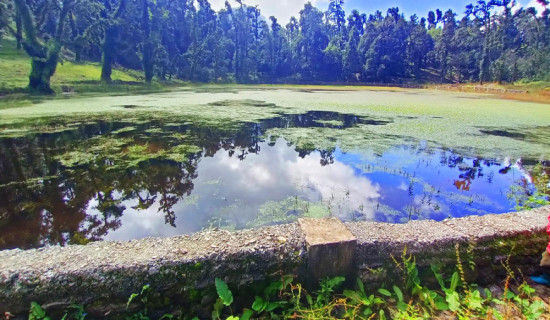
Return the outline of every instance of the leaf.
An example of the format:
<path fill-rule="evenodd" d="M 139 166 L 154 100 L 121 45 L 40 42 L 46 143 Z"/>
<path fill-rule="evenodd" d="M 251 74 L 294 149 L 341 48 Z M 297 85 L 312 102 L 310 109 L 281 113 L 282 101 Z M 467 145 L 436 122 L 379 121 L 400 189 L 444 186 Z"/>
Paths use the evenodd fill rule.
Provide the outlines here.
<path fill-rule="evenodd" d="M 252 317 L 253 313 L 253 311 L 249 309 L 244 309 L 243 315 L 241 316 L 240 320 L 248 320 Z"/>
<path fill-rule="evenodd" d="M 433 265 L 430 265 L 432 271 L 440 286 L 443 291 L 447 290 L 446 289 L 442 275 L 440 274 L 438 269 L 439 269 L 436 265 L 432 264 Z"/>
<path fill-rule="evenodd" d="M 456 289 L 458 285 L 460 279 L 459 276 L 458 272 L 454 272 L 451 278 L 451 282 L 449 290 L 452 291 L 456 291 Z"/>
<path fill-rule="evenodd" d="M 273 296 L 283 288 L 283 285 L 281 281 L 274 281 L 276 282 L 271 282 L 268 287 L 264 290 L 264 296 L 268 298 Z"/>
<path fill-rule="evenodd" d="M 482 304 L 483 300 L 478 289 L 473 291 L 472 290 L 468 299 L 468 307 L 471 309 L 482 310 L 483 308 Z"/>
<path fill-rule="evenodd" d="M 378 290 L 379 293 L 385 296 L 390 297 L 391 297 L 391 292 L 386 289 L 381 288 L 381 289 Z"/>
<path fill-rule="evenodd" d="M 516 296 L 513 292 L 509 291 L 507 291 L 505 297 L 507 299 L 512 299 Z"/>
<path fill-rule="evenodd" d="M 346 298 L 350 299 L 353 304 L 361 304 L 363 299 L 362 295 L 359 294 L 359 292 L 351 290 L 344 290 L 343 294 Z"/>
<path fill-rule="evenodd" d="M 142 288 L 141 295 L 142 295 L 150 289 L 150 285 L 146 284 L 148 285 L 144 285 Z"/>
<path fill-rule="evenodd" d="M 401 312 L 405 312 L 408 308 L 408 305 L 402 301 L 399 301 L 397 304 L 398 310 L 403 311 Z"/>
<path fill-rule="evenodd" d="M 133 300 L 139 296 L 139 294 L 133 293 L 129 298 L 127 302 L 126 308 L 127 310 L 129 306 Z"/>
<path fill-rule="evenodd" d="M 285 276 L 283 276 L 283 282 L 282 280 L 283 288 L 281 289 L 286 289 L 287 286 L 294 280 L 293 276 L 287 275 Z"/>
<path fill-rule="evenodd" d="M 363 313 L 365 316 L 369 316 L 373 314 L 373 312 L 371 308 L 366 308 Z"/>
<path fill-rule="evenodd" d="M 229 317 L 225 319 L 227 320 L 239 320 L 239 317 L 233 316 L 229 316 Z"/>
<path fill-rule="evenodd" d="M 233 302 L 233 296 L 226 283 L 222 280 L 218 278 L 215 279 L 215 284 L 216 290 L 220 298 L 225 306 L 230 306 Z"/>
<path fill-rule="evenodd" d="M 361 279 L 357 278 L 356 282 L 360 292 L 363 292 L 361 293 L 365 294 L 364 284 L 362 283 Z"/>
<path fill-rule="evenodd" d="M 308 302 L 309 305 L 312 306 L 313 306 L 313 300 L 311 296 L 309 295 L 307 295 L 306 298 Z"/>
<path fill-rule="evenodd" d="M 398 301 L 402 302 L 404 301 L 404 297 L 402 291 L 398 287 L 394 285 L 393 288 L 394 291 L 398 299 Z"/>
<path fill-rule="evenodd" d="M 219 319 L 220 315 L 221 315 L 221 311 L 223 308 L 224 304 L 221 298 L 218 298 L 215 303 L 214 306 L 212 314 L 212 319 Z"/>
<path fill-rule="evenodd" d="M 449 308 L 448 304 L 442 301 L 436 301 L 435 303 L 436 309 L 440 311 L 444 311 L 449 310 Z"/>
<path fill-rule="evenodd" d="M 265 310 L 268 312 L 270 312 L 274 310 L 279 307 L 279 304 L 277 303 L 268 303 Z"/>
<path fill-rule="evenodd" d="M 329 279 L 327 283 L 328 287 L 333 288 L 335 288 L 345 281 L 345 277 L 334 277 L 336 278 Z"/>
<path fill-rule="evenodd" d="M 380 310 L 379 315 L 379 319 L 382 320 L 386 320 L 386 318 L 384 310 Z"/>
<path fill-rule="evenodd" d="M 448 304 L 449 310 L 456 312 L 460 309 L 460 299 L 459 294 L 455 291 L 451 292 L 449 292 L 446 296 L 446 300 Z"/>
<path fill-rule="evenodd" d="M 265 305 L 264 301 L 261 297 L 257 296 L 256 295 L 254 303 L 252 305 L 252 309 L 257 312 L 259 313 L 264 311 L 265 307 Z"/>

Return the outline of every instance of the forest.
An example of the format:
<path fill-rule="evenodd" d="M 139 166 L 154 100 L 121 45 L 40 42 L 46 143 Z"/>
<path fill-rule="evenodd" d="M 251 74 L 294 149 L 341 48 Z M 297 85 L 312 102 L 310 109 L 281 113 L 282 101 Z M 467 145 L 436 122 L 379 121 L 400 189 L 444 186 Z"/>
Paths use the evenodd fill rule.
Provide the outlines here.
<path fill-rule="evenodd" d="M 0 0 L 0 37 L 14 37 L 18 47 L 31 57 L 32 68 L 29 77 L 29 89 L 51 93 L 50 80 L 59 63 L 93 61 L 101 63 L 101 81 L 110 82 L 113 67 L 142 70 L 146 83 L 155 79 L 213 83 L 327 83 L 352 82 L 417 83 L 507 82 L 550 80 L 550 17 L 549 1 L 537 0 L 546 8 L 542 13 L 531 7 L 518 9 L 514 0 L 479 1 L 469 5 L 461 12 L 438 10 L 428 12 L 426 17 L 406 16 L 395 6 L 386 12 L 364 13 L 354 10 L 349 14 L 343 9 L 344 0 L 332 0 L 327 8 L 317 8 L 308 2 L 296 17 L 285 23 L 274 17 L 265 18 L 259 7 L 247 6 L 242 0 L 226 1 L 224 10 L 214 11 L 207 0 Z"/>

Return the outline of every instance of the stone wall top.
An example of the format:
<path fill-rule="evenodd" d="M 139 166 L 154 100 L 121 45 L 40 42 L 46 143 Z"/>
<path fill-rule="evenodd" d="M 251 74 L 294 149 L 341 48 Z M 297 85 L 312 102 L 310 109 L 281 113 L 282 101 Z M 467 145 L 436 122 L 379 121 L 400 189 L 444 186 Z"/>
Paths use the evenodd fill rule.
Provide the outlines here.
<path fill-rule="evenodd" d="M 547 241 L 545 230 L 550 212 L 550 206 L 525 212 L 446 220 L 442 222 L 428 221 L 415 221 L 405 224 L 393 224 L 370 222 L 341 223 L 332 219 L 297 223 L 235 232 L 212 230 L 191 235 L 168 238 L 148 238 L 124 242 L 98 242 L 83 246 L 54 247 L 38 249 L 0 251 L 0 312 L 24 312 L 32 301 L 47 303 L 62 301 L 84 303 L 103 299 L 126 298 L 133 292 L 138 292 L 143 284 L 150 284 L 160 290 L 184 290 L 188 288 L 203 288 L 212 284 L 216 276 L 239 286 L 244 286 L 277 274 L 293 274 L 300 276 L 312 272 L 311 248 L 315 247 L 315 254 L 322 256 L 319 252 L 329 252 L 335 256 L 350 257 L 337 251 L 341 247 L 352 252 L 352 263 L 357 272 L 380 266 L 392 255 L 399 255 L 406 246 L 409 253 L 419 256 L 419 264 L 428 264 L 434 261 L 453 263 L 455 244 L 477 243 L 481 263 L 490 264 L 493 258 L 508 251 L 519 243 L 518 254 L 535 261 L 544 249 Z M 335 241 L 318 242 L 318 230 L 330 231 Z M 334 246 L 338 241 L 345 241 L 347 246 Z M 312 229 L 306 235 L 303 229 L 304 225 Z M 322 249 L 323 245 L 331 245 L 327 250 Z"/>

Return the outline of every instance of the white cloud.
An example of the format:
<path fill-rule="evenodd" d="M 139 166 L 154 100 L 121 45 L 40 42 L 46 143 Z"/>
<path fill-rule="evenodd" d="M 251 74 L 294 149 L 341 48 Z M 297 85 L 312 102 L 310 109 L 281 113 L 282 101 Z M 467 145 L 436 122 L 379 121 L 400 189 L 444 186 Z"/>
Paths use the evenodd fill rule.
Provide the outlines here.
<path fill-rule="evenodd" d="M 281 25 L 286 25 L 292 16 L 299 17 L 299 12 L 307 2 L 311 2 L 316 7 L 323 11 L 328 8 L 328 0 L 276 0 L 278 1 L 270 0 L 243 0 L 244 4 L 251 6 L 257 6 L 260 8 L 262 15 L 266 18 L 272 16 L 276 17 Z M 211 0 L 210 2 L 213 9 L 217 11 L 225 7 L 225 0 Z M 232 0 L 228 2 L 233 6 L 237 6 L 236 1 Z"/>
<path fill-rule="evenodd" d="M 526 8 L 532 7 L 536 8 L 537 11 L 539 15 L 545 10 L 545 7 L 540 4 L 535 0 L 522 0 L 516 2 L 516 6 L 512 9 L 514 9 L 514 11 L 519 10 L 521 7 Z"/>

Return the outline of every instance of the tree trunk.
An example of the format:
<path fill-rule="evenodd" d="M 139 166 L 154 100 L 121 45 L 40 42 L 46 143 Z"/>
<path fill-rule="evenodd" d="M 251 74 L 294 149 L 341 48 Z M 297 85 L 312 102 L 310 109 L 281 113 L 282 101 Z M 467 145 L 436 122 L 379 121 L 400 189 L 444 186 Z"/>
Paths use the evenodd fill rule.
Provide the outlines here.
<path fill-rule="evenodd" d="M 145 80 L 148 84 L 152 81 L 154 69 L 153 58 L 153 46 L 148 40 L 143 46 L 143 65 L 145 76 Z"/>
<path fill-rule="evenodd" d="M 116 26 L 109 26 L 105 31 L 105 36 L 102 48 L 102 65 L 101 80 L 107 82 L 111 82 L 112 66 L 114 62 L 116 54 L 116 39 L 118 31 Z"/>
<path fill-rule="evenodd" d="M 53 75 L 55 73 L 58 61 L 59 51 L 56 47 L 49 52 L 48 53 L 48 58 L 45 60 L 38 58 L 33 58 L 31 65 L 31 71 L 29 77 L 29 89 L 37 92 L 49 94 L 53 94 L 54 92 L 50 86 L 50 79 Z"/>
<path fill-rule="evenodd" d="M 150 16 L 148 0 L 143 0 L 142 9 L 142 26 L 144 33 L 144 40 L 142 46 L 143 62 L 142 60 L 145 76 L 145 80 L 148 84 L 152 81 L 154 69 L 153 60 L 153 45 L 151 39 L 151 35 Z"/>
<path fill-rule="evenodd" d="M 17 50 L 21 50 L 22 48 L 23 28 L 22 24 L 21 15 L 17 12 L 15 17 L 16 31 L 15 37 L 16 37 L 17 44 L 16 46 Z"/>
<path fill-rule="evenodd" d="M 73 13 L 72 12 L 67 16 L 69 16 L 69 20 L 71 29 L 73 46 L 74 46 L 75 56 L 75 60 L 76 64 L 81 62 L 81 58 L 82 44 L 80 39 L 79 38 L 79 34 L 74 17 Z"/>

